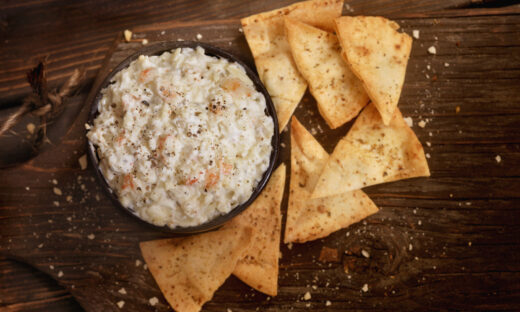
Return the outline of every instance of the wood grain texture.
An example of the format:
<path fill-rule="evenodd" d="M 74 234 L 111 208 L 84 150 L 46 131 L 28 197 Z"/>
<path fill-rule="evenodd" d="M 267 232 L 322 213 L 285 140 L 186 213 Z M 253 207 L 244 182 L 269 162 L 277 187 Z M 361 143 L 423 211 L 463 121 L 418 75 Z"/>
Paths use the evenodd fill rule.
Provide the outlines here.
<path fill-rule="evenodd" d="M 0 61 L 0 105 L 8 105 L 30 91 L 25 80 L 25 72 L 33 66 L 40 58 L 47 58 L 49 65 L 49 81 L 54 84 L 62 83 L 76 67 L 83 66 L 88 70 L 88 78 L 93 79 L 115 34 L 125 29 L 131 29 L 137 26 L 160 22 L 183 21 L 196 21 L 244 17 L 256 13 L 281 7 L 296 2 L 295 0 L 247 1 L 196 1 L 186 0 L 168 1 L 156 0 L 136 1 L 113 1 L 109 3 L 94 1 L 83 1 L 50 0 L 46 1 L 5 1 L 0 4 L 0 53 L 3 57 Z M 393 17 L 406 13 L 417 13 L 465 6 L 476 2 L 471 0 L 408 0 L 392 1 L 391 6 L 387 0 L 355 0 L 347 2 L 346 13 L 365 14 L 380 14 Z"/>
<path fill-rule="evenodd" d="M 438 12 L 429 17 L 423 12 L 412 12 L 402 19 L 396 19 L 407 33 L 419 28 L 420 39 L 414 42 L 403 93 L 399 106 L 404 115 L 414 118 L 413 128 L 430 156 L 429 161 L 432 177 L 428 179 L 414 179 L 371 187 L 365 190 L 381 209 L 379 213 L 358 224 L 318 241 L 281 247 L 280 295 L 270 299 L 231 277 L 203 309 L 207 311 L 221 311 L 229 308 L 235 311 L 325 310 L 330 311 L 385 308 L 395 310 L 453 309 L 460 310 L 519 310 L 520 294 L 520 209 L 520 101 L 520 15 L 499 13 L 500 17 L 487 15 L 471 10 L 453 10 L 454 18 Z M 84 108 L 61 142 L 25 165 L 0 172 L 0 253 L 27 262 L 54 278 L 72 294 L 87 311 L 119 311 L 115 303 L 124 299 L 126 311 L 167 310 L 167 306 L 150 274 L 143 267 L 137 245 L 138 241 L 167 236 L 148 229 L 115 208 L 99 189 L 91 168 L 81 172 L 77 159 L 85 152 L 84 123 L 88 107 Z M 233 52 L 252 66 L 252 59 L 236 19 L 182 23 L 178 22 L 134 28 L 137 37 L 151 40 L 194 39 L 198 32 L 207 41 Z M 63 304 L 71 298 L 58 288 L 40 289 L 37 283 L 26 283 L 22 271 L 3 261 L 0 282 L 0 310 L 54 310 L 52 302 L 60 302 L 55 311 L 75 310 L 77 306 Z M 313 132 L 329 153 L 352 124 L 330 131 L 315 109 L 315 101 L 307 93 L 295 115 Z M 119 43 L 100 74 L 107 71 L 141 45 Z M 342 256 L 339 262 L 325 264 L 317 260 L 323 246 L 337 248 Z M 289 165 L 289 132 L 283 132 L 282 161 Z M 27 296 L 20 295 L 18 285 L 30 285 Z M 155 308 L 149 306 L 148 299 L 155 296 L 161 301 Z M 437 55 L 427 54 L 427 48 L 433 45 L 437 47 Z M 307 290 L 313 295 L 310 301 L 300 299 Z M 53 187 L 59 187 L 64 193 L 60 196 L 53 194 Z M 27 4 L 13 1 L 10 10 Z M 429 119 L 424 128 L 418 127 L 418 121 Z M 362 257 L 361 250 L 369 251 L 370 258 Z M 77 100 L 82 101 L 88 96 L 83 92 Z M 364 284 L 368 285 L 368 292 L 361 291 Z M 126 295 L 117 292 L 125 287 Z M 500 164 L 494 158 L 501 155 Z"/>
<path fill-rule="evenodd" d="M 0 310 L 5 311 L 33 311 L 37 310 L 58 311 L 76 311 L 81 308 L 66 289 L 58 285 L 58 283 L 39 271 L 24 264 L 8 260 L 4 258 L 0 258 L 0 288 L 0 301 Z M 15 300 L 23 296 L 24 300 Z"/>

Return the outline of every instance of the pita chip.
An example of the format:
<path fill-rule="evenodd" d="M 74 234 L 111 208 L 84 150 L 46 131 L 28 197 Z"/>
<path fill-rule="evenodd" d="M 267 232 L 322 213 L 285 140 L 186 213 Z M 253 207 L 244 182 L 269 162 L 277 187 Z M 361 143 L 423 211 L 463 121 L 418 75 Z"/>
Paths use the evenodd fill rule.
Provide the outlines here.
<path fill-rule="evenodd" d="M 282 199 L 285 183 L 286 169 L 284 164 L 281 164 L 273 174 L 266 187 L 252 205 L 239 215 L 232 220 L 227 226 L 235 226 L 244 227 L 251 226 L 253 229 L 252 242 L 250 247 L 244 258 L 238 261 L 233 274 L 245 283 L 259 291 L 271 296 L 277 296 L 278 274 L 278 263 L 280 252 L 281 218 L 280 206 Z"/>
<path fill-rule="evenodd" d="M 398 32 L 399 24 L 382 17 L 358 16 L 354 17 L 344 16 L 336 19 L 336 30 L 342 49 L 344 58 L 352 70 L 362 82 L 369 96 L 381 115 L 384 124 L 388 126 L 398 103 L 405 77 L 407 64 L 412 46 L 412 38 L 406 34 Z"/>
<path fill-rule="evenodd" d="M 312 198 L 320 198 L 358 189 L 372 185 L 404 179 L 431 175 L 430 174 L 423 148 L 417 137 L 404 120 L 399 110 L 395 111 L 394 116 L 389 125 L 385 126 L 374 104 L 369 104 L 359 116 L 346 136 L 339 141 L 325 167 L 313 192 Z"/>
<path fill-rule="evenodd" d="M 291 172 L 289 200 L 284 240 L 285 243 L 294 242 L 302 243 L 324 237 L 336 231 L 359 221 L 377 212 L 378 208 L 363 191 L 358 190 L 324 198 L 311 199 L 311 195 L 320 175 L 329 158 L 328 154 L 310 133 L 293 117 L 291 124 Z"/>
<path fill-rule="evenodd" d="M 341 55 L 341 48 L 336 35 L 290 18 L 286 17 L 285 21 L 286 33 L 293 57 L 299 71 L 309 85 L 309 89 L 317 102 L 320 113 L 330 127 L 334 129 L 353 119 L 368 102 L 368 97 L 361 82 L 347 66 Z"/>
<path fill-rule="evenodd" d="M 285 35 L 283 16 L 288 16 L 292 18 L 329 31 L 333 31 L 335 18 L 341 15 L 344 0 L 310 0 L 296 3 L 286 7 L 254 15 L 241 19 L 242 28 L 252 53 L 259 76 L 273 100 L 278 116 L 280 132 L 285 127 L 291 116 L 304 94 L 307 86 L 305 81 L 298 71 L 291 54 Z"/>
<path fill-rule="evenodd" d="M 140 246 L 142 254 L 154 278 L 165 297 L 174 310 L 178 312 L 190 312 L 200 311 L 203 304 L 211 299 L 214 293 L 224 282 L 233 271 L 239 259 L 243 257 L 250 245 L 252 234 L 251 228 L 242 227 L 240 228 L 228 228 L 184 238 L 178 238 L 141 242 Z"/>

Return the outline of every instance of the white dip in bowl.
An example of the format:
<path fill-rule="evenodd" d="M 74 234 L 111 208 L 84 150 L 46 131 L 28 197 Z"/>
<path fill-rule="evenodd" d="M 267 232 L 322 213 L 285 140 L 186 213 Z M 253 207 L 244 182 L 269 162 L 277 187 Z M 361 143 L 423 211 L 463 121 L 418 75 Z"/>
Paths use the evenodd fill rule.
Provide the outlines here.
<path fill-rule="evenodd" d="M 102 97 L 98 104 L 99 115 L 95 119 L 86 137 L 96 146 L 101 172 L 123 206 L 132 210 L 142 219 L 158 226 L 166 225 L 171 228 L 197 226 L 228 212 L 238 205 L 248 200 L 268 167 L 272 150 L 271 140 L 274 134 L 273 119 L 265 113 L 267 103 L 262 93 L 256 90 L 253 83 L 242 66 L 224 59 L 205 55 L 203 48 L 199 47 L 195 50 L 188 48 L 176 49 L 158 56 L 141 56 L 114 76 L 110 85 L 101 91 Z"/>

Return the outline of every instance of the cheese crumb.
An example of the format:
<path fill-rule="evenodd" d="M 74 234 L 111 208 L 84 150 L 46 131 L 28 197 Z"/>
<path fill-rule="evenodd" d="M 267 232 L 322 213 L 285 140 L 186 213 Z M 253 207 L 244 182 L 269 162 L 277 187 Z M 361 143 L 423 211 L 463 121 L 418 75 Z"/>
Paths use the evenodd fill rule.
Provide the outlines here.
<path fill-rule="evenodd" d="M 141 45 L 146 45 L 150 42 L 146 39 L 143 39 L 141 43 L 143 44 Z"/>
<path fill-rule="evenodd" d="M 136 260 L 135 262 L 135 266 L 138 267 L 140 266 L 142 262 L 140 260 Z"/>
<path fill-rule="evenodd" d="M 470 246 L 472 246 L 472 242 L 470 240 L 468 243 L 468 246 L 472 247 Z"/>
<path fill-rule="evenodd" d="M 409 251 L 411 251 L 413 250 L 413 245 L 411 244 L 409 244 L 409 249 L 408 247 Z"/>
<path fill-rule="evenodd" d="M 429 158 L 431 157 L 429 153 L 427 153 L 425 154 L 426 158 L 430 159 Z"/>
<path fill-rule="evenodd" d="M 130 41 L 132 37 L 132 33 L 131 31 L 127 29 L 128 30 L 124 30 L 124 38 L 126 42 L 130 42 Z"/>
<path fill-rule="evenodd" d="M 287 248 L 290 250 L 292 250 L 293 245 L 292 242 L 287 244 Z"/>
<path fill-rule="evenodd" d="M 39 247 L 40 249 L 45 245 L 42 243 L 38 245 L 38 249 Z"/>
<path fill-rule="evenodd" d="M 53 189 L 54 194 L 55 194 L 59 196 L 63 195 L 62 194 L 62 192 L 59 188 L 55 187 Z"/>
<path fill-rule="evenodd" d="M 91 128 L 91 127 L 88 123 L 84 123 L 86 124 L 84 125 L 86 130 L 90 130 Z"/>
<path fill-rule="evenodd" d="M 303 299 L 305 300 L 309 300 L 311 299 L 311 295 L 310 292 L 306 292 L 304 295 Z"/>
<path fill-rule="evenodd" d="M 437 52 L 435 46 L 432 46 L 428 48 L 428 53 L 433 54 L 431 55 L 435 55 Z"/>
<path fill-rule="evenodd" d="M 365 258 L 370 258 L 370 254 L 365 250 L 362 250 L 361 253 Z"/>
<path fill-rule="evenodd" d="M 451 65 L 449 63 L 445 62 L 444 65 L 445 67 L 449 67 Z"/>
<path fill-rule="evenodd" d="M 128 293 L 126 292 L 125 288 L 122 288 L 118 290 L 119 293 L 125 295 Z"/>
<path fill-rule="evenodd" d="M 239 26 L 238 31 L 241 33 L 243 33 L 243 29 L 240 27 Z"/>
<path fill-rule="evenodd" d="M 85 154 L 81 156 L 78 160 L 78 162 L 80 166 L 81 170 L 85 170 L 86 169 L 88 165 L 87 160 L 87 155 Z"/>
<path fill-rule="evenodd" d="M 497 163 L 500 163 L 501 161 L 501 156 L 500 155 L 496 155 L 495 159 Z"/>
<path fill-rule="evenodd" d="M 368 292 L 369 289 L 368 284 L 364 284 L 361 290 L 364 292 Z"/>
<path fill-rule="evenodd" d="M 354 11 L 354 9 L 347 3 L 345 3 L 345 9 L 349 12 L 353 13 Z"/>
<path fill-rule="evenodd" d="M 422 128 L 424 128 L 426 124 L 427 123 L 423 120 L 422 120 L 418 122 L 418 126 Z"/>
<path fill-rule="evenodd" d="M 404 120 L 406 124 L 410 127 L 414 126 L 413 125 L 413 119 L 410 117 L 405 117 Z"/>
<path fill-rule="evenodd" d="M 427 141 L 426 144 L 428 147 L 431 147 L 431 142 Z"/>
<path fill-rule="evenodd" d="M 422 225 L 422 221 L 420 219 L 418 222 L 418 225 Z"/>
<path fill-rule="evenodd" d="M 332 302 L 331 304 L 331 301 L 327 300 L 325 304 L 327 306 L 331 306 Z"/>
<path fill-rule="evenodd" d="M 95 237 L 95 235 L 94 234 L 90 234 L 87 236 L 89 240 L 93 240 Z"/>
<path fill-rule="evenodd" d="M 28 186 L 24 188 L 28 191 L 30 190 L 30 187 L 29 188 Z"/>
<path fill-rule="evenodd" d="M 52 183 L 55 185 L 59 184 L 57 183 L 59 182 L 55 179 L 52 179 Z"/>
<path fill-rule="evenodd" d="M 117 306 L 120 308 L 123 308 L 124 304 L 125 306 L 125 301 L 121 300 L 122 301 L 117 302 Z"/>
<path fill-rule="evenodd" d="M 27 129 L 30 134 L 33 134 L 35 129 L 35 125 L 32 123 L 28 123 L 26 126 Z"/>
<path fill-rule="evenodd" d="M 418 30 L 413 30 L 412 33 L 413 38 L 418 39 L 419 39 L 420 35 L 420 31 Z"/>
<path fill-rule="evenodd" d="M 159 301 L 157 297 L 153 297 L 149 299 L 149 303 L 151 306 L 155 306 Z"/>
<path fill-rule="evenodd" d="M 61 278 L 64 274 L 61 270 L 59 271 L 57 276 Z"/>
<path fill-rule="evenodd" d="M 201 40 L 203 37 L 199 32 L 196 36 L 197 40 Z"/>

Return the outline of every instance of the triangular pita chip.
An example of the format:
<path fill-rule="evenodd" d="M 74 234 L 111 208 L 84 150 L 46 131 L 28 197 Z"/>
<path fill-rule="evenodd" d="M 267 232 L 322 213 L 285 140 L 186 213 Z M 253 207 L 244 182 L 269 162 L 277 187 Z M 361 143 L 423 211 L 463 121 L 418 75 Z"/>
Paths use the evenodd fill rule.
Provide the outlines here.
<path fill-rule="evenodd" d="M 291 171 L 289 201 L 284 241 L 285 243 L 294 242 L 304 242 L 328 236 L 329 234 L 359 221 L 378 211 L 377 207 L 363 191 L 358 190 L 324 198 L 311 199 L 311 194 L 322 170 L 326 165 L 329 155 L 310 133 L 293 117 L 291 124 Z"/>
<path fill-rule="evenodd" d="M 297 70 L 291 55 L 289 46 L 284 33 L 284 15 L 329 31 L 333 31 L 335 18 L 340 16 L 343 8 L 343 0 L 312 0 L 296 3 L 286 7 L 254 15 L 241 19 L 241 24 L 249 46 L 253 55 L 259 76 L 273 100 L 277 112 L 280 131 L 284 128 L 304 94 L 307 84 Z"/>
<path fill-rule="evenodd" d="M 228 228 L 184 238 L 178 238 L 141 242 L 140 246 L 142 254 L 153 276 L 166 299 L 175 311 L 182 312 L 200 311 L 203 304 L 211 299 L 214 293 L 224 282 L 233 271 L 239 259 L 243 257 L 250 246 L 252 232 L 251 228 L 239 227 L 241 228 Z"/>
<path fill-rule="evenodd" d="M 285 165 L 282 163 L 273 174 L 266 187 L 252 205 L 239 215 L 232 220 L 227 226 L 251 226 L 253 229 L 253 233 L 251 245 L 244 258 L 238 262 L 233 273 L 237 277 L 250 286 L 261 292 L 271 296 L 277 296 L 278 272 L 278 263 L 280 252 L 281 218 L 280 206 L 284 190 L 286 171 Z"/>
<path fill-rule="evenodd" d="M 345 16 L 336 19 L 336 32 L 339 38 L 344 57 L 352 70 L 361 80 L 370 98 L 380 113 L 385 126 L 389 124 L 398 103 L 405 77 L 408 60 L 412 44 L 412 38 L 406 34 L 398 32 L 399 27 L 397 23 L 381 17 L 358 16 L 354 17 Z"/>
<path fill-rule="evenodd" d="M 368 97 L 361 82 L 347 66 L 341 55 L 341 48 L 337 38 L 334 34 L 286 17 L 285 21 L 286 33 L 293 57 L 300 73 L 308 83 L 310 91 L 316 100 L 321 115 L 333 130 L 354 118 L 368 102 Z"/>
<path fill-rule="evenodd" d="M 404 120 L 399 110 L 395 111 L 394 116 L 389 125 L 385 126 L 381 121 L 381 117 L 373 104 L 369 104 L 359 116 L 346 136 L 339 141 L 325 167 L 313 192 L 312 198 L 324 197 L 357 189 L 376 184 L 410 178 L 430 175 L 423 148 L 417 137 Z"/>

